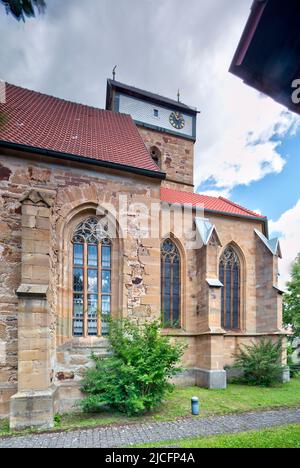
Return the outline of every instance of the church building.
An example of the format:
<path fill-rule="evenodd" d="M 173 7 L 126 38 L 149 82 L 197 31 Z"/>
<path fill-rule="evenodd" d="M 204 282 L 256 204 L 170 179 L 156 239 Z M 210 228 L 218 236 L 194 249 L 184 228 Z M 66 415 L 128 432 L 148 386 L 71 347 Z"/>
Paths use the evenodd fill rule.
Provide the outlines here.
<path fill-rule="evenodd" d="M 70 411 L 81 396 L 80 382 L 85 369 L 91 365 L 91 351 L 102 356 L 107 355 L 108 335 L 107 317 L 126 317 L 140 324 L 149 320 L 161 320 L 164 334 L 188 344 L 182 363 L 184 370 L 176 379 L 178 384 L 203 386 L 212 389 L 224 389 L 239 345 L 255 342 L 263 337 L 286 340 L 282 325 L 282 293 L 278 287 L 278 259 L 281 255 L 279 241 L 268 237 L 268 219 L 225 198 L 201 195 L 194 192 L 194 152 L 198 113 L 196 109 L 174 100 L 120 83 L 114 79 L 107 82 L 106 111 L 70 102 L 9 84 L 5 84 L 5 100 L 0 106 L 0 417 L 9 417 L 12 430 L 30 427 L 51 428 L 55 413 Z M 282 364 L 286 365 L 286 353 L 283 349 Z"/>

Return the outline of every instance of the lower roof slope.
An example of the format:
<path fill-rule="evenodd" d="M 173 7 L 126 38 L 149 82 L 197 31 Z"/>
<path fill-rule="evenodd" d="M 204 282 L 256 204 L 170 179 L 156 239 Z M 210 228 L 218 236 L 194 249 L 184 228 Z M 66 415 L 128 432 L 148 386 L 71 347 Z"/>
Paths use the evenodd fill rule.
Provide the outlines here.
<path fill-rule="evenodd" d="M 263 216 L 254 212 L 234 203 L 226 198 L 220 197 L 215 197 L 209 196 L 193 193 L 180 191 L 172 189 L 165 188 L 161 188 L 161 200 L 169 203 L 176 204 L 197 206 L 202 207 L 207 211 L 212 211 L 217 213 L 221 213 L 238 216 L 244 216 L 258 219 L 266 220 L 266 217 Z"/>

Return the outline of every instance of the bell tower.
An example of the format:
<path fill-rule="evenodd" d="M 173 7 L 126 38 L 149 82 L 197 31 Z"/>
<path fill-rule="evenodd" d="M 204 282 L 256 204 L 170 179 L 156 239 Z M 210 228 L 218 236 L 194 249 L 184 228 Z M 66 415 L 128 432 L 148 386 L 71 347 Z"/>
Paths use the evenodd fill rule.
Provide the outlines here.
<path fill-rule="evenodd" d="M 147 148 L 155 162 L 166 175 L 166 180 L 162 183 L 166 187 L 178 190 L 194 192 L 194 146 L 196 139 L 196 123 L 198 110 L 181 103 L 179 92 L 177 101 L 146 91 L 120 83 L 114 80 L 107 80 L 107 92 L 106 109 L 113 111 L 131 115 Z"/>

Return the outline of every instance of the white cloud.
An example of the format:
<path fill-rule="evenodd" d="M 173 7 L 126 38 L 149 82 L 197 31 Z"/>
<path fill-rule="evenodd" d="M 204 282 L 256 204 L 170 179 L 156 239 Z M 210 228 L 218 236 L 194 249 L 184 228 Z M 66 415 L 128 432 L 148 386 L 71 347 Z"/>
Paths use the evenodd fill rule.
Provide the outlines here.
<path fill-rule="evenodd" d="M 226 37 L 222 37 L 222 46 L 216 38 L 215 48 L 212 52 L 212 58 L 203 63 L 202 57 L 196 59 L 198 63 L 197 71 L 193 73 L 201 77 L 198 87 L 198 98 L 201 105 L 202 114 L 199 119 L 199 142 L 197 147 L 196 172 L 196 186 L 213 177 L 216 188 L 231 190 L 235 186 L 241 184 L 247 185 L 262 178 L 271 173 L 280 173 L 285 165 L 285 161 L 278 151 L 282 139 L 289 134 L 295 134 L 299 128 L 299 117 L 289 112 L 271 99 L 260 94 L 255 90 L 247 86 L 239 79 L 226 72 L 230 63 L 240 35 L 240 26 L 245 23 L 245 18 L 234 18 L 234 24 Z"/>
<path fill-rule="evenodd" d="M 282 214 L 280 218 L 276 221 L 270 221 L 270 233 L 280 233 L 281 237 L 281 243 L 283 258 L 280 262 L 280 271 L 281 275 L 280 282 L 283 288 L 290 277 L 292 264 L 300 250 L 300 198 L 296 205 Z"/>
<path fill-rule="evenodd" d="M 211 189 L 213 190 L 206 190 L 201 192 L 201 194 L 203 194 L 207 196 L 218 197 L 230 198 L 230 190 L 228 189 L 219 189 L 221 190 L 215 189 Z"/>
<path fill-rule="evenodd" d="M 263 215 L 262 211 L 259 209 L 254 209 L 256 210 L 252 210 L 259 215 Z"/>

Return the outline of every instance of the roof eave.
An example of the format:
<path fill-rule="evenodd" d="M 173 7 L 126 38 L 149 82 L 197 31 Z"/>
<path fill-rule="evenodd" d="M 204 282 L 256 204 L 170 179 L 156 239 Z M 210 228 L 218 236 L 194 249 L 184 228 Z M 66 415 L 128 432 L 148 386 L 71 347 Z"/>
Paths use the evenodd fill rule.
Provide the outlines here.
<path fill-rule="evenodd" d="M 229 69 L 230 72 L 236 75 L 241 76 L 237 71 L 237 67 L 239 67 L 243 62 L 252 41 L 261 19 L 265 8 L 269 0 L 254 0 L 252 5 L 250 14 L 243 32 L 236 51 Z"/>
<path fill-rule="evenodd" d="M 67 153 L 59 152 L 51 150 L 20 144 L 8 142 L 0 140 L 0 147 L 8 149 L 15 150 L 19 151 L 23 153 L 32 153 L 42 155 L 46 157 L 77 162 L 83 163 L 105 168 L 123 171 L 156 179 L 163 180 L 166 178 L 166 174 L 158 171 L 153 171 L 148 169 L 142 168 L 138 168 L 117 163 L 110 162 L 86 157 Z"/>

